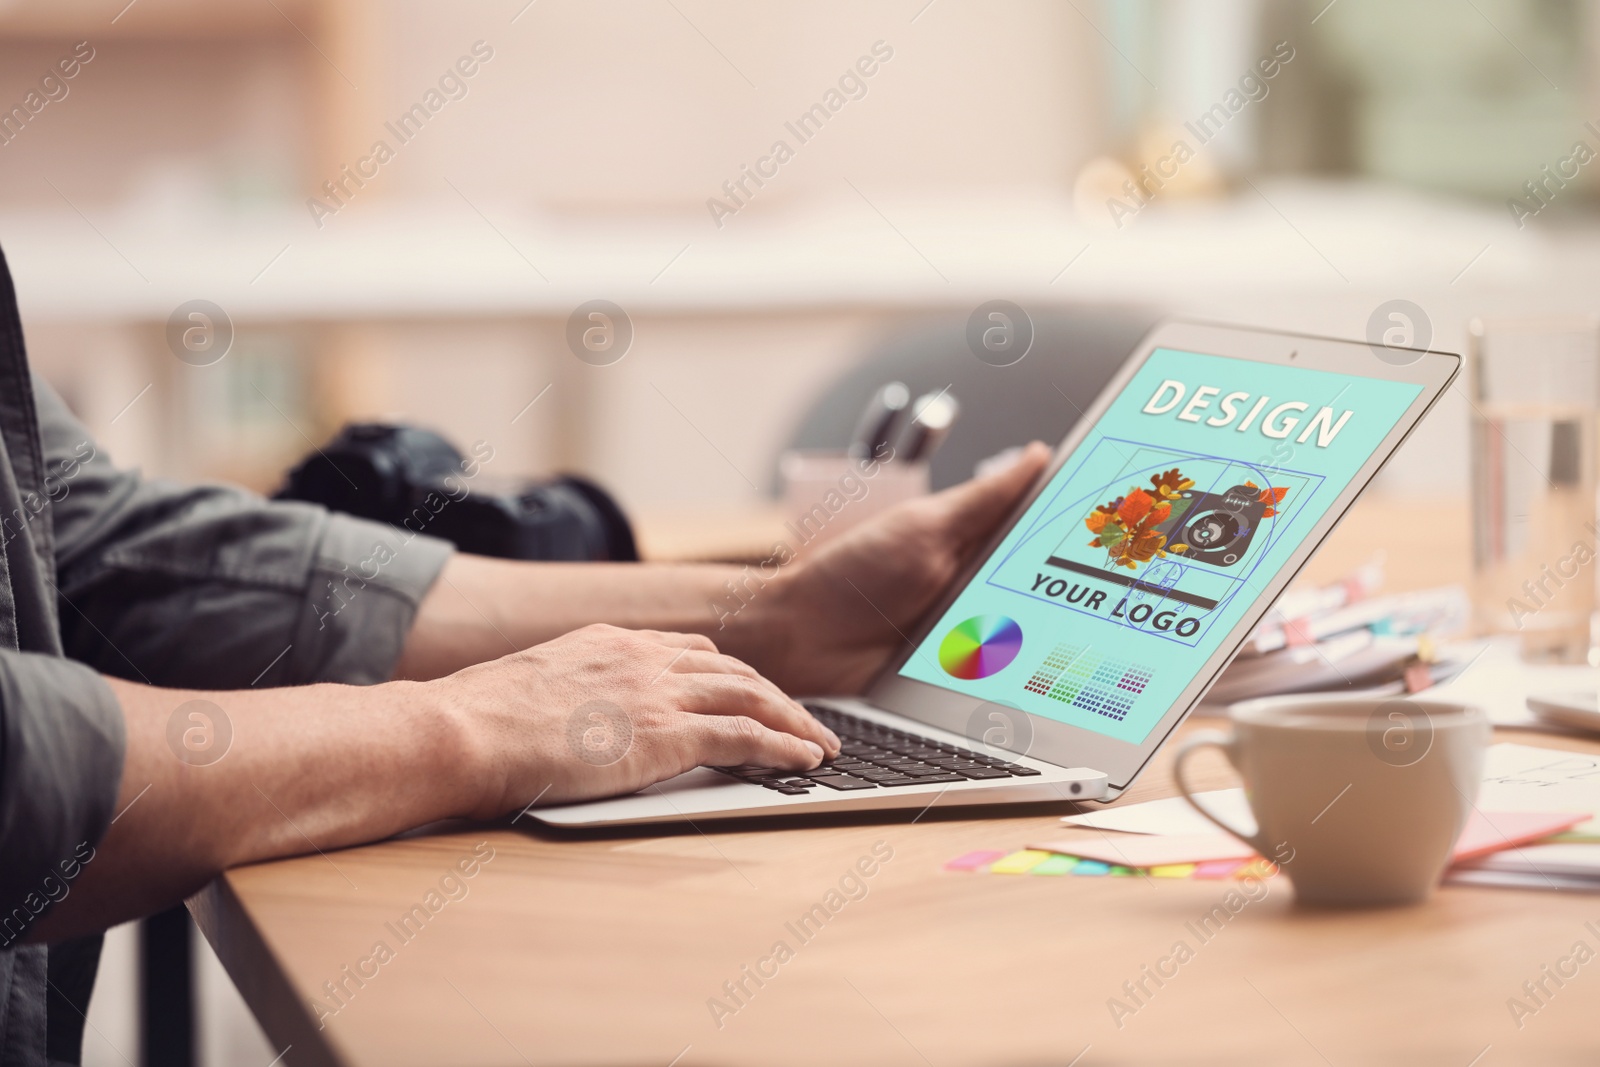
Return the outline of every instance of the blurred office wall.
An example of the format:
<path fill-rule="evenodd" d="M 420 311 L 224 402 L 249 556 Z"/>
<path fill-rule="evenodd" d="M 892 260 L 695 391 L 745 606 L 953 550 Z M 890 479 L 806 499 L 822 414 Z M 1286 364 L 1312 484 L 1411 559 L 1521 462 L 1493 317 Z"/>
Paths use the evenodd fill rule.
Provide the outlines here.
<path fill-rule="evenodd" d="M 411 0 L 286 0 L 219 5 L 189 0 L 14 0 L 0 5 L 0 102 L 22 102 L 74 47 L 93 55 L 0 149 L 0 238 L 14 262 L 36 361 L 116 454 L 153 472 L 272 486 L 283 468 L 350 418 L 404 418 L 495 444 L 500 478 L 573 468 L 601 477 L 637 508 L 736 506 L 757 492 L 802 411 L 838 371 L 915 318 L 1004 296 L 1024 304 L 1132 302 L 1202 316 L 1359 337 L 1375 309 L 1399 297 L 1424 307 L 1435 343 L 1459 346 L 1470 314 L 1582 307 L 1575 263 L 1586 246 L 1545 247 L 1587 226 L 1591 174 L 1582 171 L 1519 223 L 1506 206 L 1589 134 L 1594 18 L 1576 1 L 1433 3 L 1118 0 L 984 4 L 963 0 L 737 4 L 722 0 L 479 0 L 442 6 Z M 572 309 L 599 297 L 623 306 L 635 328 L 628 357 L 602 372 L 575 359 L 564 334 Z M 215 303 L 235 332 L 227 358 L 200 368 L 174 357 L 166 319 L 194 299 Z M 1419 479 L 1460 441 L 1461 410 L 1445 410 L 1396 468 Z M 1172 182 L 1124 189 L 1183 137 L 1199 150 Z M 1252 98 L 1203 146 L 1185 126 L 1242 87 Z M 1244 82 L 1276 48 L 1294 56 L 1255 92 Z"/>
<path fill-rule="evenodd" d="M 904 197 L 978 204 L 1058 194 L 1103 138 L 1100 35 L 1078 11 L 1046 0 L 1001 5 L 812 4 L 480 2 L 457 4 L 343 2 L 221 6 L 182 1 L 14 3 L 0 10 L 0 100 L 20 99 L 74 42 L 88 40 L 94 57 L 19 137 L 0 147 L 0 234 L 15 263 L 37 360 L 118 454 L 163 474 L 230 477 L 265 488 L 285 463 L 351 417 L 427 420 L 459 438 L 493 440 L 507 477 L 563 466 L 590 470 L 645 504 L 718 499 L 723 475 L 662 462 L 646 442 L 696 446 L 708 435 L 754 469 L 768 463 L 808 395 L 898 316 L 947 297 L 891 278 L 916 258 L 879 213 Z M 652 371 L 613 382 L 573 382 L 562 327 L 572 305 L 622 288 L 638 328 L 631 360 Z M 167 312 L 192 297 L 213 299 L 239 330 L 229 358 L 202 373 L 172 360 L 160 330 Z M 875 223 L 874 253 L 891 279 L 887 300 L 841 299 L 825 243 L 796 248 L 795 235 Z M 725 192 L 782 139 L 795 154 L 753 197 Z M 514 291 L 489 307 L 457 307 L 449 289 L 489 274 Z M 785 128 L 831 94 L 845 106 L 805 143 Z M 763 260 L 764 232 L 780 242 L 764 295 L 727 287 Z M 386 248 L 407 245 L 406 287 L 422 299 L 369 300 L 399 273 Z M 402 119 L 431 93 L 444 104 L 418 133 Z M 524 399 L 555 383 L 538 417 L 508 421 Z M 713 197 L 738 209 L 718 226 L 707 206 Z M 394 149 L 381 166 L 368 162 L 378 140 Z"/>

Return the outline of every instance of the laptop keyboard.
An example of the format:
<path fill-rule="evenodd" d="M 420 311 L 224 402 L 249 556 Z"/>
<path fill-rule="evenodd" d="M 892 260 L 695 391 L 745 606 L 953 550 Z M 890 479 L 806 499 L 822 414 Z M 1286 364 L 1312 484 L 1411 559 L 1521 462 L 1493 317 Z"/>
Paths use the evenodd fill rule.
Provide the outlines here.
<path fill-rule="evenodd" d="M 1040 775 L 1038 770 L 851 716 L 826 706 L 806 705 L 807 709 L 841 739 L 841 754 L 812 771 L 790 772 L 756 766 L 720 767 L 715 770 L 786 795 L 804 795 L 820 786 L 830 790 L 850 791 Z"/>

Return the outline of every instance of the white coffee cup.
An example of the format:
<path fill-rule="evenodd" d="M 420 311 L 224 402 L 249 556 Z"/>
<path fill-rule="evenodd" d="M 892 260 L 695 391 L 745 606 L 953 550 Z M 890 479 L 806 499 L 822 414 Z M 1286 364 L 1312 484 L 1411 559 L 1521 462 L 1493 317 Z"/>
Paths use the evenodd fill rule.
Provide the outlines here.
<path fill-rule="evenodd" d="M 1231 732 L 1199 732 L 1178 747 L 1174 769 L 1180 791 L 1203 816 L 1281 866 L 1302 902 L 1319 905 L 1369 905 L 1411 903 L 1426 899 L 1444 871 L 1476 799 L 1490 727 L 1480 709 L 1448 702 L 1394 698 L 1304 697 L 1258 699 L 1230 707 Z M 1220 747 L 1241 777 L 1258 827 L 1252 833 L 1229 825 L 1196 801 L 1184 775 L 1187 761 L 1196 751 L 1209 746 Z"/>

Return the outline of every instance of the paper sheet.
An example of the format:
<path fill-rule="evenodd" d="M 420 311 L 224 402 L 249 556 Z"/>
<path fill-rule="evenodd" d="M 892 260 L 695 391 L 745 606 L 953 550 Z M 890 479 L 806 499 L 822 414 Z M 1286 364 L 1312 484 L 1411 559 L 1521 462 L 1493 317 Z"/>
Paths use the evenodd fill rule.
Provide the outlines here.
<path fill-rule="evenodd" d="M 1593 692 L 1600 688 L 1600 670 L 1585 666 L 1566 666 L 1522 663 L 1515 638 L 1498 638 L 1487 642 L 1483 653 L 1459 675 L 1447 682 L 1417 695 L 1418 699 L 1452 700 L 1481 707 L 1492 723 L 1499 726 L 1542 727 L 1542 723 L 1527 709 L 1526 701 L 1529 695 L 1584 691 Z M 1600 805 L 1588 810 L 1600 812 Z"/>
<path fill-rule="evenodd" d="M 1600 813 L 1600 757 L 1514 743 L 1491 745 L 1486 753 L 1484 779 L 1477 801 L 1478 810 L 1502 812 L 1571 812 Z M 1183 797 L 1177 797 L 1064 817 L 1065 824 L 1140 834 L 1211 834 L 1218 828 L 1198 814 Z M 1197 798 L 1221 819 L 1247 832 L 1254 831 L 1254 821 L 1242 788 L 1202 792 Z M 1592 819 L 1574 828 L 1580 832 L 1600 834 L 1600 819 Z"/>
<path fill-rule="evenodd" d="M 1164 835 L 1136 835 L 1039 842 L 1028 847 L 1129 867 L 1148 868 L 1230 859 L 1247 860 L 1256 855 L 1253 848 L 1226 834 L 1215 832 L 1202 834 Z"/>
<path fill-rule="evenodd" d="M 1189 835 L 1218 833 L 1218 827 L 1197 813 L 1182 796 L 1065 817 L 1060 821 L 1067 824 L 1107 830 L 1144 834 Z M 1221 819 L 1245 832 L 1254 832 L 1255 825 L 1243 789 L 1235 788 L 1198 793 L 1196 798 Z"/>
<path fill-rule="evenodd" d="M 1470 865 L 1472 869 L 1529 875 L 1536 878 L 1546 874 L 1568 878 L 1577 877 L 1600 880 L 1600 846 L 1588 844 L 1540 844 L 1502 852 L 1473 861 Z"/>
<path fill-rule="evenodd" d="M 1508 743 L 1492 745 L 1486 754 L 1484 779 L 1477 801 L 1479 808 L 1501 811 L 1563 811 L 1600 813 L 1600 756 Z M 1579 833 L 1600 834 L 1600 819 L 1592 819 L 1575 827 Z"/>

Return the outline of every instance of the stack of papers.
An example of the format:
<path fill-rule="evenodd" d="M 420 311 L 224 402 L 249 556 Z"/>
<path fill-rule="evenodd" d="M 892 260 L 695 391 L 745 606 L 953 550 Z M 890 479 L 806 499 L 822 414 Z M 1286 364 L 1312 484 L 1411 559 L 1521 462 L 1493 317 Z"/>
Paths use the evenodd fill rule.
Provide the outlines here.
<path fill-rule="evenodd" d="M 1420 691 L 1453 677 L 1468 664 L 1476 648 L 1445 648 L 1439 641 L 1462 632 L 1471 610 L 1466 592 L 1458 586 L 1385 596 L 1373 595 L 1382 582 L 1382 566 L 1370 563 L 1342 582 L 1329 587 L 1288 591 L 1261 621 L 1204 700 L 1212 708 L 1263 696 L 1318 692 L 1395 694 Z"/>
<path fill-rule="evenodd" d="M 1589 815 L 1587 819 L 1545 843 L 1501 852 L 1451 870 L 1448 882 L 1506 887 L 1600 891 L 1600 821 L 1594 817 L 1600 810 L 1600 756 L 1513 744 L 1499 744 L 1488 750 L 1478 805 L 1511 811 L 1565 811 Z"/>
<path fill-rule="evenodd" d="M 1453 868 L 1447 881 L 1456 884 L 1517 888 L 1560 889 L 1591 891 L 1600 890 L 1600 843 L 1545 843 L 1499 853 L 1478 861 Z"/>

